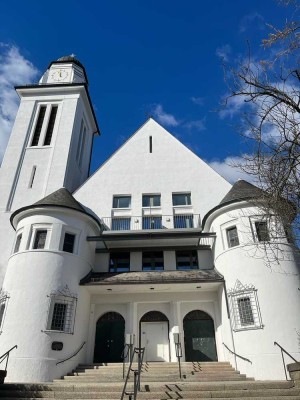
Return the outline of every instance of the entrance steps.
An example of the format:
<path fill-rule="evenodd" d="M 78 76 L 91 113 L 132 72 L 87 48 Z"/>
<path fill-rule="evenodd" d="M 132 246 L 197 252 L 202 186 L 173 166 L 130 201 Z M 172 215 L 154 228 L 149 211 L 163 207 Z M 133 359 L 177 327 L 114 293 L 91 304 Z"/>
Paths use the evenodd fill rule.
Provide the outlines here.
<path fill-rule="evenodd" d="M 233 369 L 229 363 L 213 363 L 209 362 L 193 363 L 182 362 L 182 379 L 179 378 L 177 363 L 144 363 L 141 379 L 141 390 L 138 394 L 138 400 L 180 400 L 212 399 L 225 400 L 300 400 L 300 388 L 295 388 L 293 381 L 256 381 L 247 378 Z M 79 365 L 73 373 L 51 383 L 31 384 L 8 384 L 0 385 L 0 398 L 8 400 L 50 399 L 65 400 L 86 400 L 90 399 L 113 400 L 120 400 L 124 382 L 122 378 L 122 364 L 110 364 L 106 365 L 95 364 L 91 365 Z M 132 378 L 128 386 L 128 391 L 132 390 Z M 123 400 L 129 400 L 126 395 Z"/>

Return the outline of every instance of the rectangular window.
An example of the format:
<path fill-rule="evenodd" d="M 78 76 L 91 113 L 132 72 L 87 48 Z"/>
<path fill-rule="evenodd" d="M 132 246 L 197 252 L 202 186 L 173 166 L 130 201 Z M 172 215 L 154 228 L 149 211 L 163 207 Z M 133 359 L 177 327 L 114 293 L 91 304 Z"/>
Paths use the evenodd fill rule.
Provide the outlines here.
<path fill-rule="evenodd" d="M 255 221 L 255 227 L 258 241 L 269 241 L 270 239 L 268 228 L 267 221 Z"/>
<path fill-rule="evenodd" d="M 115 217 L 117 218 L 112 218 L 112 221 L 111 230 L 115 231 L 122 230 L 130 230 L 130 228 L 131 218 L 119 217 Z"/>
<path fill-rule="evenodd" d="M 239 245 L 239 240 L 238 235 L 237 228 L 238 227 L 234 226 L 232 227 L 231 227 L 226 230 L 228 245 L 229 248 L 234 247 Z"/>
<path fill-rule="evenodd" d="M 116 253 L 111 253 L 110 255 L 110 259 L 109 272 L 128 272 L 130 269 L 130 252 L 120 252 Z"/>
<path fill-rule="evenodd" d="M 38 146 L 39 142 L 39 140 L 43 124 L 46 110 L 46 106 L 41 106 L 39 110 L 39 113 L 33 136 L 31 144 L 31 146 Z"/>
<path fill-rule="evenodd" d="M 113 208 L 130 208 L 131 206 L 131 196 L 114 196 L 113 199 Z"/>
<path fill-rule="evenodd" d="M 142 257 L 142 263 L 143 271 L 151 271 L 153 270 L 160 271 L 164 269 L 164 264 L 163 251 L 157 251 L 155 252 L 143 252 Z"/>
<path fill-rule="evenodd" d="M 33 187 L 33 183 L 35 178 L 36 170 L 37 167 L 35 166 L 33 166 L 29 182 L 28 188 L 32 188 Z"/>
<path fill-rule="evenodd" d="M 66 232 L 64 237 L 63 250 L 63 251 L 71 253 L 73 253 L 74 249 L 75 240 L 76 236 L 75 234 L 68 233 Z"/>
<path fill-rule="evenodd" d="M 5 315 L 7 308 L 8 301 L 9 297 L 7 293 L 0 290 L 0 334 L 2 330 L 5 317 Z"/>
<path fill-rule="evenodd" d="M 183 270 L 198 269 L 198 263 L 197 252 L 196 250 L 192 250 L 190 251 L 176 251 L 176 266 L 177 270 Z"/>
<path fill-rule="evenodd" d="M 250 298 L 248 297 L 243 297 L 237 299 L 238 308 L 241 326 L 246 326 L 253 325 L 254 323 L 254 319 L 251 304 Z"/>
<path fill-rule="evenodd" d="M 36 230 L 33 247 L 33 249 L 44 249 L 45 247 L 46 240 L 47 234 L 47 230 Z"/>
<path fill-rule="evenodd" d="M 159 207 L 161 204 L 161 195 L 143 195 L 142 198 L 142 206 L 145 207 Z"/>
<path fill-rule="evenodd" d="M 193 215 L 174 215 L 174 228 L 194 228 Z"/>
<path fill-rule="evenodd" d="M 44 146 L 52 144 L 51 143 L 51 141 L 55 123 L 58 107 L 59 106 L 52 106 L 50 116 L 48 123 L 47 129 L 44 142 Z"/>
<path fill-rule="evenodd" d="M 80 131 L 77 148 L 76 156 L 76 160 L 79 166 L 80 168 L 82 164 L 84 150 L 86 135 L 86 129 L 83 119 L 81 123 Z"/>
<path fill-rule="evenodd" d="M 180 206 L 191 205 L 191 194 L 189 193 L 180 193 L 176 194 L 173 194 L 172 196 L 173 206 Z"/>
<path fill-rule="evenodd" d="M 17 235 L 14 249 L 14 253 L 20 252 L 19 251 L 22 238 L 22 233 L 21 233 Z"/>
<path fill-rule="evenodd" d="M 67 306 L 67 304 L 61 303 L 55 303 L 54 305 L 52 318 L 51 325 L 51 330 L 60 331 L 64 331 L 65 325 Z"/>
<path fill-rule="evenodd" d="M 1 329 L 2 327 L 2 323 L 4 319 L 5 306 L 5 302 L 0 302 L 0 331 L 3 329 Z"/>
<path fill-rule="evenodd" d="M 162 229 L 162 217 L 160 216 L 147 216 L 142 218 L 142 229 Z"/>

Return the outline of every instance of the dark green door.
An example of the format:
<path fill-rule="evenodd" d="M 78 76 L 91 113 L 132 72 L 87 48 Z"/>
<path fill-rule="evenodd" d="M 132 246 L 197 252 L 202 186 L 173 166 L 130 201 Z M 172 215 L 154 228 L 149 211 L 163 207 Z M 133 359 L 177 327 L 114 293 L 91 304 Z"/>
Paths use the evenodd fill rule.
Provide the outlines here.
<path fill-rule="evenodd" d="M 185 351 L 185 355 L 186 361 L 217 361 L 216 345 L 215 340 L 215 332 L 214 325 L 213 321 L 209 315 L 202 311 L 196 310 L 187 314 L 184 319 L 183 323 L 184 331 Z"/>
<path fill-rule="evenodd" d="M 94 362 L 99 363 L 108 363 L 121 362 L 123 358 L 121 358 L 124 346 L 125 321 L 123 317 L 119 314 L 114 312 L 110 312 L 103 315 L 98 321 L 96 327 L 95 347 L 94 354 Z"/>

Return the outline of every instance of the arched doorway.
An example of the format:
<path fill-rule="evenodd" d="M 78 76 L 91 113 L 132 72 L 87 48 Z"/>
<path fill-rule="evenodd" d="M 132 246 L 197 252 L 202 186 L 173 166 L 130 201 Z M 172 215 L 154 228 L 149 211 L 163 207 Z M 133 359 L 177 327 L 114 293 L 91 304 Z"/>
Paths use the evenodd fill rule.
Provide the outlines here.
<path fill-rule="evenodd" d="M 215 338 L 215 332 L 214 323 L 211 317 L 205 312 L 199 310 L 195 310 L 190 312 L 185 316 L 183 321 L 185 352 L 185 357 L 186 361 L 217 361 L 217 356 Z"/>
<path fill-rule="evenodd" d="M 94 358 L 94 362 L 99 363 L 108 363 L 121 362 L 123 358 L 121 358 L 124 346 L 125 322 L 124 318 L 119 313 L 113 312 L 108 312 L 100 317 L 97 322 L 96 329 L 95 343 Z"/>
<path fill-rule="evenodd" d="M 169 361 L 169 322 L 167 317 L 162 313 L 158 311 L 150 311 L 143 315 L 140 321 L 140 341 L 141 347 L 145 347 L 145 351 L 144 358 L 145 361 Z"/>

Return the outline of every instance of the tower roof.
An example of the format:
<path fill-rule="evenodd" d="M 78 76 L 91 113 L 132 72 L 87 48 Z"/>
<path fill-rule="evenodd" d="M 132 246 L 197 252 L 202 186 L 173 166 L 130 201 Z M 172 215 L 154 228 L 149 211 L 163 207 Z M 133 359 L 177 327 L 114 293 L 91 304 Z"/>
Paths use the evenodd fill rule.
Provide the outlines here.
<path fill-rule="evenodd" d="M 61 57 L 56 60 L 58 61 L 54 61 L 51 63 L 59 63 L 72 62 L 84 69 L 84 67 L 82 63 L 77 59 L 76 59 L 74 54 L 72 54 L 70 55 Z"/>
<path fill-rule="evenodd" d="M 265 194 L 263 190 L 248 182 L 244 180 L 238 180 L 232 187 L 228 193 L 226 195 L 221 201 L 218 206 L 225 204 L 233 202 L 256 198 L 263 197 Z"/>
<path fill-rule="evenodd" d="M 61 188 L 45 197 L 31 205 L 23 207 L 17 210 L 11 215 L 10 220 L 13 227 L 14 227 L 14 218 L 19 214 L 24 211 L 38 208 L 43 207 L 54 207 L 65 208 L 80 212 L 90 217 L 95 220 L 99 226 L 99 221 L 92 215 L 88 213 L 66 188 Z"/>

